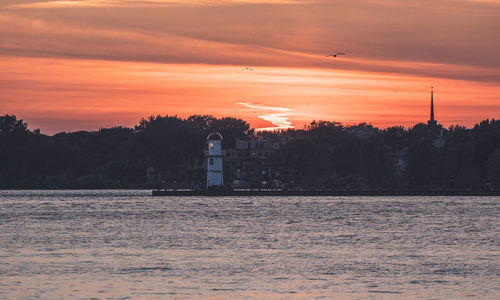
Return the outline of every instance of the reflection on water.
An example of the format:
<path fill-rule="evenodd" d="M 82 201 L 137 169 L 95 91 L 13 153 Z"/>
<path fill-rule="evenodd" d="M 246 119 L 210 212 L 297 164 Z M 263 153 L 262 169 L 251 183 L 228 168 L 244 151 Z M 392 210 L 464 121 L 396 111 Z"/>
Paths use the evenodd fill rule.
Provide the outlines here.
<path fill-rule="evenodd" d="M 470 298 L 495 299 L 500 293 L 499 259 L 500 255 L 499 223 L 500 197 L 257 197 L 187 198 L 149 197 L 150 191 L 0 191 L 0 298 L 167 298 L 198 299 L 202 298 L 293 299 L 333 298 L 338 299 L 430 299 Z"/>

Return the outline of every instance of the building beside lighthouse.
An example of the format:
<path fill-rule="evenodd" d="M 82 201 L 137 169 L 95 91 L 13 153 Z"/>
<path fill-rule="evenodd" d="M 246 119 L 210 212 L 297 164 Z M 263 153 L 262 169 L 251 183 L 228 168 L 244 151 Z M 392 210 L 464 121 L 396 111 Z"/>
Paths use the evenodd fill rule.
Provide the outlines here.
<path fill-rule="evenodd" d="M 223 169 L 222 160 L 224 155 L 224 151 L 222 149 L 222 142 L 223 138 L 219 133 L 215 132 L 209 134 L 207 138 L 207 145 L 208 149 L 206 153 L 207 155 L 207 188 L 223 186 Z"/>

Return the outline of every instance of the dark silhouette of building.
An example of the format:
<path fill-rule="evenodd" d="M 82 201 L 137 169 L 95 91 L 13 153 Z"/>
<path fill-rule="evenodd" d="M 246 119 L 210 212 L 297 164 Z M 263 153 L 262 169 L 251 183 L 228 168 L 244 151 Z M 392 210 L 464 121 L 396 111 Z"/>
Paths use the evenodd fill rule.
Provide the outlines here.
<path fill-rule="evenodd" d="M 437 122 L 434 117 L 434 113 L 433 96 L 433 87 L 431 87 L 431 105 L 430 118 L 428 122 L 428 126 L 432 128 L 436 127 L 437 126 Z"/>

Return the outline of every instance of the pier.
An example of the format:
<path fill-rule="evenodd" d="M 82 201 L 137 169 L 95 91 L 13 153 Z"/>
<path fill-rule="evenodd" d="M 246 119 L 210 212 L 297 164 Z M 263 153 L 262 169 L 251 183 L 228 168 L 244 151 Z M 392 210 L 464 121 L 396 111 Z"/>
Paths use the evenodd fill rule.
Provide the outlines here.
<path fill-rule="evenodd" d="M 236 196 L 248 197 L 253 196 L 266 196 L 270 197 L 293 196 L 500 196 L 500 191 L 469 191 L 447 190 L 421 191 L 405 190 L 310 190 L 306 189 L 294 190 L 264 189 L 218 189 L 196 190 L 174 190 L 156 189 L 152 191 L 152 196 L 201 196 L 205 197 Z"/>

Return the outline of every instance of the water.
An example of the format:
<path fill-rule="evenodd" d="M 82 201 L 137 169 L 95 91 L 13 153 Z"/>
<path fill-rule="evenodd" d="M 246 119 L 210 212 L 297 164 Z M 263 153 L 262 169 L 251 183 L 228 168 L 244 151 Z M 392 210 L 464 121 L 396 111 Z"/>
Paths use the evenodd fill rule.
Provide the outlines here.
<path fill-rule="evenodd" d="M 150 197 L 150 191 L 0 191 L 0 298 L 12 299 L 27 298 L 102 298 L 253 299 L 463 299 L 467 298 L 498 299 L 500 294 L 500 236 L 499 229 L 500 197 L 226 197 L 218 198 L 188 197 L 184 198 Z"/>

